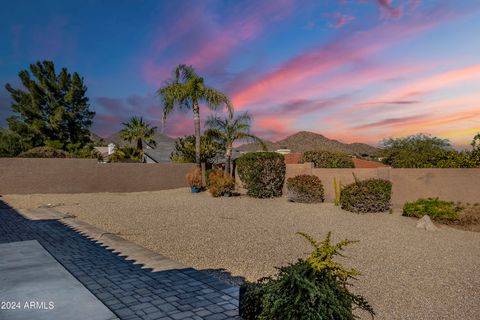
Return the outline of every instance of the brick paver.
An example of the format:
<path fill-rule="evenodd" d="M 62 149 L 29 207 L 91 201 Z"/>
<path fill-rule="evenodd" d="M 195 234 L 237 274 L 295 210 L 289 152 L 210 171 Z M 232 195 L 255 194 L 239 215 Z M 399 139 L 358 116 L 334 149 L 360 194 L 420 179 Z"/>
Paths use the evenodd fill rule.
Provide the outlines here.
<path fill-rule="evenodd" d="M 238 319 L 238 288 L 232 287 L 204 272 L 192 268 L 154 272 L 148 269 L 143 269 L 108 249 L 80 234 L 56 220 L 44 220 L 34 221 L 26 219 L 0 201 L 0 243 L 29 240 L 36 240 L 91 292 L 121 319 L 128 320 L 140 319 L 145 320 L 170 319 Z"/>

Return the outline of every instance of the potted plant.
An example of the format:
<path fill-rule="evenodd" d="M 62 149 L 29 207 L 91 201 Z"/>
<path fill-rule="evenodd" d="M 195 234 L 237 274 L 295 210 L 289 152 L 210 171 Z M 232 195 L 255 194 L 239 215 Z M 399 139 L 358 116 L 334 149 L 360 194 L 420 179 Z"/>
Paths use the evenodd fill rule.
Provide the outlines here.
<path fill-rule="evenodd" d="M 197 193 L 201 191 L 202 185 L 202 176 L 201 169 L 197 167 L 193 168 L 187 173 L 186 178 L 187 182 L 191 188 L 191 192 L 193 193 Z"/>

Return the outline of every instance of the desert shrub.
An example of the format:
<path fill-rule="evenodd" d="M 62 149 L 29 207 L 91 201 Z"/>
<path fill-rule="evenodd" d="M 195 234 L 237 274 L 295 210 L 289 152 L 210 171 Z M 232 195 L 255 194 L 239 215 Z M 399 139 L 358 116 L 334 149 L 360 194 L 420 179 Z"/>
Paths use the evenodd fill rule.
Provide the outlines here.
<path fill-rule="evenodd" d="M 391 197 L 392 185 L 390 181 L 381 179 L 370 179 L 362 181 L 357 181 L 344 187 L 341 191 L 340 198 L 341 208 L 345 210 L 358 213 L 377 212 L 383 212 L 389 210 L 391 206 Z"/>
<path fill-rule="evenodd" d="M 21 153 L 18 157 L 27 158 L 71 158 L 74 156 L 63 150 L 56 149 L 51 147 L 44 146 L 42 147 L 36 147 Z"/>
<path fill-rule="evenodd" d="M 208 180 L 209 180 L 208 189 L 210 193 L 211 193 L 213 197 L 217 197 L 231 194 L 234 190 L 235 186 L 235 182 L 234 178 L 227 174 L 225 174 L 223 170 L 214 170 L 209 173 Z"/>
<path fill-rule="evenodd" d="M 189 170 L 189 171 L 186 175 L 186 180 L 190 187 L 200 189 L 202 186 L 202 174 L 201 169 L 196 166 Z"/>
<path fill-rule="evenodd" d="M 332 260 L 336 254 L 352 241 L 344 240 L 336 244 L 330 244 L 331 232 L 320 244 L 306 234 L 300 233 L 315 248 L 309 258 L 300 260 L 296 263 L 285 267 L 281 267 L 274 278 L 265 278 L 256 283 L 246 283 L 241 287 L 240 306 L 240 313 L 246 320 L 255 319 L 310 319 L 314 320 L 327 319 L 354 319 L 353 306 L 358 307 L 374 315 L 373 309 L 363 297 L 352 293 L 348 289 L 351 284 L 349 280 L 360 274 L 354 269 L 346 269 L 340 264 Z"/>
<path fill-rule="evenodd" d="M 354 164 L 353 161 L 349 155 L 344 153 L 319 150 L 315 150 L 311 151 L 306 151 L 303 155 L 301 161 L 303 163 L 308 162 L 312 162 L 315 168 L 354 168 Z"/>
<path fill-rule="evenodd" d="M 450 151 L 445 151 L 442 159 L 437 162 L 436 167 L 441 168 L 480 168 L 480 150 L 464 151 L 460 151 L 452 150 Z"/>
<path fill-rule="evenodd" d="M 285 177 L 286 168 L 283 155 L 273 152 L 252 152 L 244 155 L 236 160 L 238 173 L 240 178 L 244 184 L 249 196 L 260 198 L 268 198 L 281 196 Z"/>
<path fill-rule="evenodd" d="M 195 163 L 195 141 L 196 139 L 194 135 L 190 135 L 182 138 L 178 138 L 175 142 L 174 151 L 171 153 L 170 158 L 172 162 L 185 163 Z M 217 141 L 209 132 L 205 132 L 205 134 L 201 136 L 200 147 L 200 162 L 203 163 L 210 164 L 217 155 L 219 151 L 223 150 L 222 144 Z"/>
<path fill-rule="evenodd" d="M 11 130 L 7 129 L 0 128 L 0 157 L 14 157 L 20 154 L 28 146 L 22 141 L 21 136 Z"/>
<path fill-rule="evenodd" d="M 320 202 L 324 202 L 324 191 L 323 186 L 321 180 L 317 176 L 311 175 L 299 175 L 287 179 L 287 195 L 289 200 L 295 202 L 309 203 Z"/>
<path fill-rule="evenodd" d="M 459 204 L 452 202 L 440 200 L 437 198 L 430 198 L 426 199 L 420 199 L 414 202 L 408 203 L 410 202 L 405 203 L 403 209 L 403 216 L 416 217 L 420 218 L 426 215 L 430 216 L 432 219 L 447 220 L 459 220 L 459 212 L 463 211 L 463 207 Z"/>
<path fill-rule="evenodd" d="M 214 169 L 208 169 L 205 172 L 206 184 L 207 188 L 210 184 L 210 174 L 216 170 Z"/>
<path fill-rule="evenodd" d="M 257 282 L 245 282 L 241 285 L 240 289 L 239 302 L 239 314 L 243 320 L 256 320 L 262 311 L 262 300 L 266 290 L 266 285 L 261 281 Z"/>

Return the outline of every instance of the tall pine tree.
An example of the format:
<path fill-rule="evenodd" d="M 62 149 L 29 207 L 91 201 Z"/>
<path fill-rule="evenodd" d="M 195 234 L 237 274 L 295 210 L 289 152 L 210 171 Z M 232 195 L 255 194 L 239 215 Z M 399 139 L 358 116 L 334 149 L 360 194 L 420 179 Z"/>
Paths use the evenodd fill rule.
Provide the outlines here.
<path fill-rule="evenodd" d="M 30 65 L 30 73 L 26 70 L 19 71 L 19 77 L 23 85 L 23 89 L 15 89 L 10 84 L 6 84 L 6 90 L 10 92 L 12 99 L 12 109 L 16 114 L 7 119 L 10 130 L 19 135 L 24 145 L 30 148 L 47 145 L 60 149 L 69 150 L 79 149 L 90 142 L 90 128 L 95 113 L 89 110 L 89 99 L 85 95 L 87 90 L 82 78 L 75 72 L 71 74 L 63 67 L 57 76 L 53 61 L 41 61 Z"/>

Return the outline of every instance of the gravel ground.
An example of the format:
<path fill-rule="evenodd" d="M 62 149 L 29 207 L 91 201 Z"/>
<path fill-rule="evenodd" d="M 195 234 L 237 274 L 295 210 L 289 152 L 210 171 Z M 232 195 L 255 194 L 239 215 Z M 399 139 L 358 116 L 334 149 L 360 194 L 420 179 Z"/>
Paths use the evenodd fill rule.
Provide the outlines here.
<path fill-rule="evenodd" d="M 275 266 L 284 265 L 306 255 L 310 249 L 308 244 L 294 232 L 305 231 L 321 241 L 328 231 L 332 231 L 334 240 L 349 239 L 361 241 L 349 246 L 346 251 L 347 258 L 340 259 L 347 267 L 354 267 L 363 273 L 354 284 L 354 291 L 365 296 L 373 306 L 379 319 L 478 319 L 480 312 L 480 233 L 464 231 L 440 225 L 438 231 L 429 232 L 415 228 L 416 219 L 403 217 L 397 212 L 390 214 L 371 214 L 359 215 L 343 211 L 331 204 L 306 204 L 290 203 L 284 198 L 260 200 L 246 197 L 212 198 L 208 193 L 192 194 L 185 188 L 165 191 L 121 194 L 117 193 L 28 195 L 9 195 L 2 198 L 15 208 L 31 208 L 49 204 L 55 206 L 57 210 L 74 215 L 84 221 L 130 240 L 185 264 L 200 269 L 209 269 L 221 276 L 252 280 L 275 273 Z"/>

